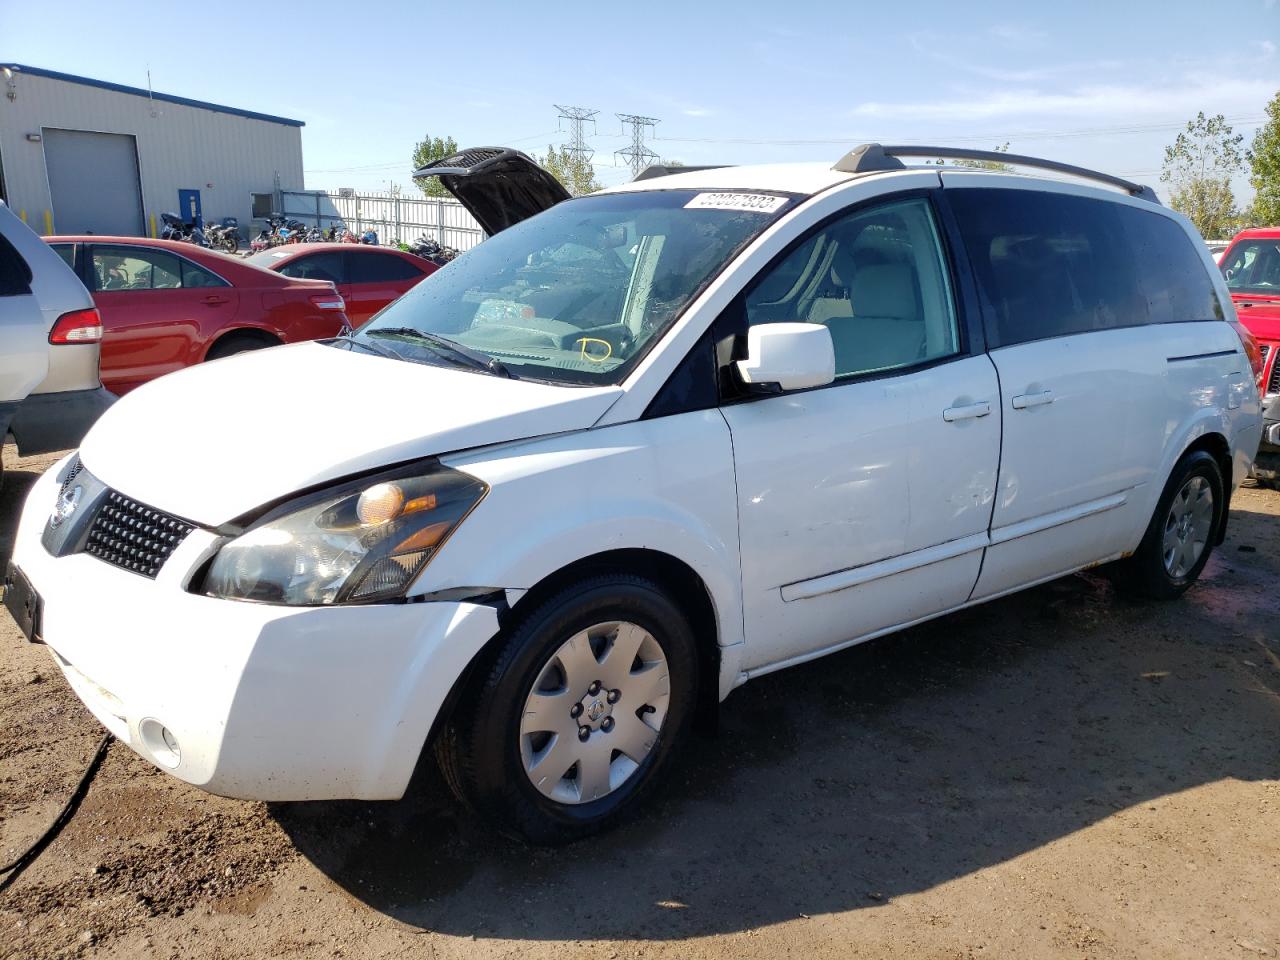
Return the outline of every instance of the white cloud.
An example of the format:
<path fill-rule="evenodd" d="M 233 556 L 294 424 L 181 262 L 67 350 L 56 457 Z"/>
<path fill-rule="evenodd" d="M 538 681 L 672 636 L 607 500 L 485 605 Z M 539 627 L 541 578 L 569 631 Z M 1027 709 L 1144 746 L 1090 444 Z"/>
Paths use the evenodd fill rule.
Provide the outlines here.
<path fill-rule="evenodd" d="M 1258 113 L 1275 91 L 1275 79 L 1258 80 L 1228 77 L 1215 74 L 1192 74 L 1177 82 L 1155 86 L 1117 83 L 1079 86 L 1063 91 L 1049 92 L 1031 88 L 977 91 L 971 96 L 952 96 L 933 100 L 902 102 L 869 101 L 858 105 L 850 112 L 853 117 L 905 120 L 975 120 L 1017 118 L 1131 119 L 1137 122 L 1154 118 L 1193 116 L 1198 112 L 1233 114 Z"/>
<path fill-rule="evenodd" d="M 1014 23 L 1001 23 L 988 28 L 987 33 L 990 37 L 1012 46 L 1037 46 L 1044 42 L 1049 36 L 1045 31 Z"/>
<path fill-rule="evenodd" d="M 714 113 L 711 109 L 699 106 L 689 106 L 681 109 L 681 113 L 686 116 L 698 118 L 711 116 Z"/>
<path fill-rule="evenodd" d="M 1273 57 L 1276 52 L 1276 44 L 1270 40 L 1261 40 L 1257 45 L 1262 52 L 1262 59 L 1269 59 Z"/>

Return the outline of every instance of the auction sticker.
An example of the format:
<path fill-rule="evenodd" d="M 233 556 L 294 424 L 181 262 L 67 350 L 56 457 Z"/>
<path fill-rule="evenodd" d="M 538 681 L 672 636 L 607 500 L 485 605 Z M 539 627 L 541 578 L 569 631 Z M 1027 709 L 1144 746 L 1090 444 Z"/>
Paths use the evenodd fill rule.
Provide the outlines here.
<path fill-rule="evenodd" d="M 773 213 L 787 202 L 787 198 L 771 195 L 726 192 L 713 193 L 699 193 L 685 205 L 685 209 L 711 209 L 766 213 Z"/>

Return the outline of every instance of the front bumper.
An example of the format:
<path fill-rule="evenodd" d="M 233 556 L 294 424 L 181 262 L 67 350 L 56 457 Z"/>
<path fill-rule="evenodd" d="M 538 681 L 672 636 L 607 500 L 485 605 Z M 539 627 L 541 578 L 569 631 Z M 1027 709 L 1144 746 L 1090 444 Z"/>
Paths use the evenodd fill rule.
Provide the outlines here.
<path fill-rule="evenodd" d="M 1261 441 L 1253 469 L 1253 475 L 1262 479 L 1280 480 L 1280 395 L 1273 395 L 1263 402 L 1263 428 Z"/>
<path fill-rule="evenodd" d="M 295 608 L 214 599 L 186 592 L 185 582 L 217 546 L 215 534 L 198 529 L 181 543 L 153 581 L 84 554 L 53 558 L 41 544 L 41 535 L 56 494 L 58 464 L 35 484 L 24 508 L 12 558 L 43 599 L 42 636 L 74 691 L 109 730 L 149 761 L 188 782 L 220 795 L 259 800 L 394 799 L 403 794 L 436 716 L 457 677 L 498 628 L 496 611 L 488 606 L 458 602 Z M 176 757 L 156 734 L 162 724 L 179 746 Z"/>

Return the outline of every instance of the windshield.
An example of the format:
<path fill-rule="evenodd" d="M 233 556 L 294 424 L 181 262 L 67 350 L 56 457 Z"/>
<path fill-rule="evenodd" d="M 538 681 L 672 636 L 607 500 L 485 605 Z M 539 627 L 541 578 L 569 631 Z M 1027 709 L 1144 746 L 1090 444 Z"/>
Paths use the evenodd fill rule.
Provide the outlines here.
<path fill-rule="evenodd" d="M 1230 292 L 1259 295 L 1280 296 L 1280 240 L 1274 239 L 1245 241 L 1235 244 L 1220 265 Z"/>
<path fill-rule="evenodd" d="M 729 260 L 790 204 L 787 196 L 679 190 L 591 196 L 560 203 L 501 232 L 441 268 L 362 327 L 355 336 L 355 344 L 423 363 L 451 363 L 459 359 L 448 340 L 473 356 L 464 366 L 504 375 L 577 384 L 617 384 L 657 338 Z M 473 362 L 476 354 L 496 361 L 487 367 Z"/>

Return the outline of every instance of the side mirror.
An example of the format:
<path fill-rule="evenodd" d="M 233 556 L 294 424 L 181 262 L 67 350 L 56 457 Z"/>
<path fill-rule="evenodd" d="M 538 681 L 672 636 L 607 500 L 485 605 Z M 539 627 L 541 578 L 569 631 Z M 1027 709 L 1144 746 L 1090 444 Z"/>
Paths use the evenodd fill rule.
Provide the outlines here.
<path fill-rule="evenodd" d="M 736 362 L 737 372 L 745 384 L 761 387 L 772 387 L 783 392 L 825 385 L 833 381 L 835 374 L 834 349 L 829 329 L 824 324 L 798 323 L 770 323 L 750 327 L 747 336 L 748 358 Z"/>

